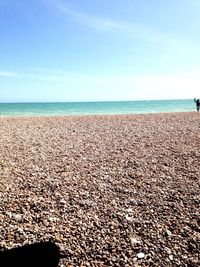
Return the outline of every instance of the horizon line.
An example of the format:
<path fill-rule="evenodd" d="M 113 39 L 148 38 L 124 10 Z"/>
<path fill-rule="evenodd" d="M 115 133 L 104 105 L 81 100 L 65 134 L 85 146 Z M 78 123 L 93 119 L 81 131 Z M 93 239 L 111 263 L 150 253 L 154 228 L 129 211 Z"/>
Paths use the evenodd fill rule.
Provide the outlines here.
<path fill-rule="evenodd" d="M 0 100 L 0 104 L 34 104 L 57 103 L 94 103 L 111 102 L 132 102 L 155 101 L 168 101 L 185 100 L 192 100 L 195 98 L 168 98 L 164 99 L 145 99 L 127 100 L 92 100 L 84 101 L 86 100 L 80 101 L 76 101 L 72 100 L 66 101 L 20 101 L 12 102 L 14 101 L 6 102 L 8 101 L 2 102 Z"/>

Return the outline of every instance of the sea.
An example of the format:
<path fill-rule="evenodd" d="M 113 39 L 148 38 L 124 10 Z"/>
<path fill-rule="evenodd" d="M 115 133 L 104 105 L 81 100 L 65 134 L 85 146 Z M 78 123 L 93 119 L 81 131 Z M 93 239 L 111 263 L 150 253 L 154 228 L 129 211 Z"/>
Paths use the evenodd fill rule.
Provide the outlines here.
<path fill-rule="evenodd" d="M 94 102 L 71 102 L 31 103 L 0 103 L 0 117 L 27 116 L 57 116 L 80 115 L 89 115 L 122 114 L 140 114 L 155 113 L 178 112 L 188 112 L 195 111 L 195 104 L 193 99 L 184 99 L 180 100 L 156 100 L 134 101 L 116 101 Z"/>

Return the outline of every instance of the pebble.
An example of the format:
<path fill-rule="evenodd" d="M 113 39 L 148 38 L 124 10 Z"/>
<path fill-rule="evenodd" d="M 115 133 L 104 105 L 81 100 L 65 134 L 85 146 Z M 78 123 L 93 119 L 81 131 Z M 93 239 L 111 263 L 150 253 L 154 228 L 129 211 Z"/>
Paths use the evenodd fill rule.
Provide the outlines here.
<path fill-rule="evenodd" d="M 171 255 L 170 253 L 169 258 L 172 262 L 173 260 L 174 259 L 172 254 Z"/>
<path fill-rule="evenodd" d="M 145 256 L 145 254 L 141 252 L 140 253 L 136 253 L 138 254 L 136 255 L 138 259 L 143 259 Z"/>
<path fill-rule="evenodd" d="M 166 233 L 169 237 L 172 236 L 171 230 L 170 232 L 167 228 Z"/>
<path fill-rule="evenodd" d="M 19 214 L 12 214 L 12 218 L 17 221 L 19 222 L 22 221 L 23 215 Z"/>
<path fill-rule="evenodd" d="M 133 220 L 133 218 L 127 214 L 126 213 L 125 217 L 127 221 L 132 222 Z"/>

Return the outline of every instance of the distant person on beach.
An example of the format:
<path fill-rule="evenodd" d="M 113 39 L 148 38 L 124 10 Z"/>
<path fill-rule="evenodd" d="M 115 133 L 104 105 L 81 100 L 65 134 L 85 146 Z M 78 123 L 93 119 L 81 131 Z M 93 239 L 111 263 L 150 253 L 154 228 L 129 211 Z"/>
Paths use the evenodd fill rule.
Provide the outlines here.
<path fill-rule="evenodd" d="M 200 99 L 198 99 L 194 98 L 194 102 L 196 103 L 196 108 L 198 112 L 200 109 Z"/>

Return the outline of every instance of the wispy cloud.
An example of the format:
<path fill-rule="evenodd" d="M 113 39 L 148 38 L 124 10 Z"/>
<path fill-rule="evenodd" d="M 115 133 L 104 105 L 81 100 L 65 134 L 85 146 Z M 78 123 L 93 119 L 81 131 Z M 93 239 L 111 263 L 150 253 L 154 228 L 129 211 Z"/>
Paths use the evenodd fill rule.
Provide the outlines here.
<path fill-rule="evenodd" d="M 123 21 L 118 21 L 111 18 L 102 17 L 93 15 L 90 15 L 83 12 L 71 8 L 65 3 L 60 1 L 50 0 L 43 0 L 50 5 L 75 21 L 80 24 L 95 30 L 98 31 L 111 32 L 115 32 L 124 34 L 132 38 L 146 40 L 146 41 L 157 42 L 157 43 L 162 42 L 166 42 L 173 46 L 176 42 L 174 37 L 169 34 L 168 33 L 151 28 L 150 27 L 142 26 L 136 23 L 127 23 Z"/>
<path fill-rule="evenodd" d="M 126 27 L 127 26 L 123 24 L 108 18 L 106 18 L 95 16 L 89 15 L 85 13 L 69 8 L 66 4 L 60 1 L 48 0 L 44 0 L 49 4 L 55 8 L 59 10 L 76 21 L 77 22 L 88 27 L 93 28 L 97 30 L 104 30 L 102 31 L 111 30 L 124 30 Z"/>
<path fill-rule="evenodd" d="M 13 77 L 17 75 L 15 72 L 12 72 L 0 71 L 0 76 L 7 77 Z"/>

